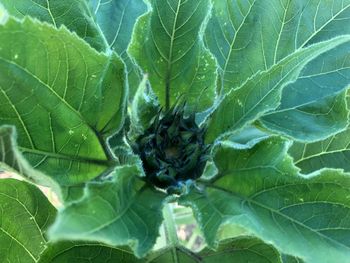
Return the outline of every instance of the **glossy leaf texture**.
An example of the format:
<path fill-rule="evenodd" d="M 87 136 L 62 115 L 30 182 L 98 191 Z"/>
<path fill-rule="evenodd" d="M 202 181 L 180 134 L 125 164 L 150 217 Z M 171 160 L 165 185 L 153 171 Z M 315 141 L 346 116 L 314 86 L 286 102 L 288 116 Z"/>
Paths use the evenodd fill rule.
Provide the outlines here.
<path fill-rule="evenodd" d="M 295 1 L 287 0 L 260 1 L 252 0 L 247 1 L 235 0 L 224 1 L 213 0 L 214 10 L 205 33 L 205 42 L 217 59 L 223 78 L 223 84 L 224 92 L 241 87 L 245 81 L 261 71 L 267 71 L 286 57 L 292 55 L 301 48 L 330 39 L 334 37 L 350 33 L 348 25 L 350 17 L 350 1 L 335 0 L 331 1 L 307 1 L 299 0 Z M 271 130 L 282 133 L 297 139 L 306 141 L 322 139 L 344 129 L 346 119 L 335 116 L 344 109 L 333 105 L 344 104 L 337 95 L 349 85 L 349 45 L 344 44 L 336 49 L 330 51 L 310 61 L 296 82 L 288 85 L 283 92 L 281 105 L 273 112 L 262 118 L 262 124 Z M 291 122 L 296 124 L 291 126 Z"/>
<path fill-rule="evenodd" d="M 350 172 L 350 130 L 349 128 L 344 131 L 328 138 L 324 140 L 311 143 L 301 143 L 295 142 L 289 151 L 290 154 L 294 159 L 295 164 L 300 168 L 302 173 L 306 174 L 314 172 L 324 168 L 329 168 L 342 169 L 347 172 Z"/>
<path fill-rule="evenodd" d="M 215 98 L 216 64 L 212 55 L 204 48 L 202 38 L 203 32 L 203 28 L 210 13 L 210 7 L 211 5 L 209 0 L 190 0 L 186 1 L 182 0 L 171 0 L 167 1 L 157 0 L 150 0 L 150 10 L 147 14 L 140 17 L 135 27 L 131 44 L 130 43 L 129 52 L 140 66 L 144 73 L 148 73 L 151 85 L 159 99 L 162 106 L 168 108 L 173 105 L 182 97 L 187 103 L 188 108 L 194 110 L 199 111 L 204 110 L 212 105 Z"/>
<path fill-rule="evenodd" d="M 98 53 L 75 35 L 71 33 L 64 28 L 56 29 L 51 26 L 27 18 L 22 21 L 11 19 L 0 27 L 0 92 L 1 115 L 0 124 L 7 124 L 16 126 L 18 137 L 18 148 L 33 167 L 47 174 L 63 185 L 69 185 L 84 182 L 96 177 L 108 168 L 110 160 L 104 146 L 103 140 L 108 136 L 116 132 L 122 126 L 125 108 L 126 94 L 124 65 L 116 55 L 108 56 Z"/>
<path fill-rule="evenodd" d="M 284 253 L 298 257 L 307 262 L 333 262 L 335 258 L 341 262 L 348 262 L 350 250 L 349 236 L 350 228 L 349 214 L 350 216 L 349 202 L 350 176 L 334 170 L 326 170 L 312 177 L 301 177 L 287 153 L 289 143 L 277 138 L 272 138 L 261 142 L 251 149 L 239 150 L 225 146 L 218 146 L 214 158 L 218 173 L 211 183 L 198 189 L 194 188 L 192 192 L 181 198 L 181 204 L 192 207 L 208 244 L 212 246 L 216 245 L 217 232 L 223 224 L 231 223 L 246 228 L 249 232 L 270 243 Z"/>
<path fill-rule="evenodd" d="M 56 212 L 54 208 L 48 201 L 41 191 L 34 186 L 25 182 L 12 179 L 0 179 L 0 262 L 11 262 L 37 263 L 41 253 L 46 247 L 46 241 L 45 234 L 47 229 L 53 221 Z"/>
<path fill-rule="evenodd" d="M 138 17 L 147 12 L 148 9 L 143 0 L 87 0 L 90 4 L 92 12 L 98 26 L 101 30 L 110 48 L 120 55 L 126 64 L 128 71 L 129 88 L 130 100 L 133 97 L 142 79 L 142 76 L 139 68 L 132 60 L 127 52 L 127 48 L 130 42 L 134 26 Z"/>
<path fill-rule="evenodd" d="M 159 234 L 159 228 L 163 220 L 162 213 L 162 208 L 165 198 L 165 194 L 149 187 L 139 177 L 141 172 L 137 166 L 124 166 L 116 168 L 115 172 L 109 176 L 109 181 L 92 183 L 87 184 L 83 198 L 77 201 L 72 203 L 59 212 L 57 219 L 50 231 L 50 237 L 54 240 L 66 239 L 71 240 L 87 240 L 103 242 L 114 246 L 129 245 L 137 257 L 143 257 L 153 246 Z M 81 223 L 84 218 L 84 224 Z"/>
<path fill-rule="evenodd" d="M 181 246 L 171 247 L 166 248 L 150 253 L 146 258 L 138 259 L 127 249 L 123 247 L 117 248 L 110 247 L 102 244 L 94 243 L 72 242 L 49 243 L 48 249 L 43 254 L 40 259 L 39 263 L 55 263 L 70 262 L 81 263 L 89 261 L 95 263 L 110 263 L 114 262 L 129 263 L 143 262 L 150 263 L 205 263 L 213 263 L 219 260 L 224 263 L 239 262 L 257 262 L 266 263 L 270 262 L 277 263 L 282 262 L 279 252 L 274 248 L 253 237 L 247 237 L 243 236 L 237 238 L 224 240 L 220 242 L 218 249 L 214 251 L 207 248 L 198 253 L 194 253 Z"/>
<path fill-rule="evenodd" d="M 25 16 L 29 16 L 51 24 L 58 28 L 63 25 L 75 33 L 82 38 L 93 47 L 99 51 L 105 51 L 108 46 L 101 31 L 94 21 L 94 19 L 86 0 L 61 1 L 45 0 L 18 0 L 14 1 L 10 0 L 0 0 L 0 2 L 7 10 L 10 14 L 18 18 L 22 18 Z"/>
<path fill-rule="evenodd" d="M 282 60 L 267 70 L 258 73 L 243 83 L 241 87 L 232 90 L 225 95 L 223 99 L 217 107 L 212 113 L 210 117 L 206 141 L 210 143 L 212 142 L 225 132 L 228 132 L 241 129 L 259 118 L 265 113 L 274 109 L 279 105 L 281 99 L 282 89 L 289 83 L 295 81 L 298 77 L 300 72 L 309 61 L 322 54 L 342 44 L 350 42 L 350 35 L 348 36 L 341 36 L 300 49 Z M 346 121 L 342 126 L 346 125 L 348 113 L 346 107 L 345 96 L 343 103 L 338 106 L 340 113 L 338 115 Z"/>

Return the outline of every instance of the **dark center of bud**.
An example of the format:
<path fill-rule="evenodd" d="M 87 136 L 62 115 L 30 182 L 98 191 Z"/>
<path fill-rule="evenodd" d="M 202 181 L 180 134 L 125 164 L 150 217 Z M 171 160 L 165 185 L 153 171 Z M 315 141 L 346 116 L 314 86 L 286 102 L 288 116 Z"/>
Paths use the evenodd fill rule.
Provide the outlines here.
<path fill-rule="evenodd" d="M 183 184 L 189 180 L 194 180 L 198 178 L 202 175 L 208 156 L 208 146 L 204 144 L 204 129 L 199 127 L 195 122 L 194 115 L 188 117 L 184 117 L 184 113 L 182 108 L 175 108 L 165 113 L 162 118 L 160 114 L 156 116 L 152 124 L 136 141 L 137 146 L 133 149 L 141 157 L 146 175 L 146 180 L 155 186 L 166 190 L 170 193 L 179 193 Z"/>

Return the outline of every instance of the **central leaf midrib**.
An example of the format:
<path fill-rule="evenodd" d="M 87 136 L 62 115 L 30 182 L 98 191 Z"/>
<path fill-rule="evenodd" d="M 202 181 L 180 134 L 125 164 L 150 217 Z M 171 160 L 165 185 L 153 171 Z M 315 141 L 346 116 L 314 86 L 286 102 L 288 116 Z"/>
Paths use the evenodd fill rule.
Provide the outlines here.
<path fill-rule="evenodd" d="M 167 71 L 165 79 L 165 83 L 166 107 L 165 105 L 166 110 L 168 110 L 170 106 L 170 84 L 171 78 L 172 62 L 174 38 L 175 38 L 176 27 L 177 23 L 178 15 L 180 8 L 181 4 L 181 0 L 178 0 L 177 8 L 175 14 L 170 41 L 170 44 L 168 57 L 167 62 L 168 62 Z"/>

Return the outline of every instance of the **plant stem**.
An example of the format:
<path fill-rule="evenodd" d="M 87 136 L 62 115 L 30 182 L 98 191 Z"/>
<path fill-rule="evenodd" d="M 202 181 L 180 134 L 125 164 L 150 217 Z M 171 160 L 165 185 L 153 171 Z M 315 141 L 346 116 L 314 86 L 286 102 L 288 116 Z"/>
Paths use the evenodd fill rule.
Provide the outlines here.
<path fill-rule="evenodd" d="M 176 224 L 174 218 L 172 205 L 168 203 L 167 203 L 164 208 L 163 210 L 164 222 L 165 232 L 167 240 L 168 245 L 172 246 L 176 246 L 177 245 L 179 241 L 178 240 L 176 228 Z"/>

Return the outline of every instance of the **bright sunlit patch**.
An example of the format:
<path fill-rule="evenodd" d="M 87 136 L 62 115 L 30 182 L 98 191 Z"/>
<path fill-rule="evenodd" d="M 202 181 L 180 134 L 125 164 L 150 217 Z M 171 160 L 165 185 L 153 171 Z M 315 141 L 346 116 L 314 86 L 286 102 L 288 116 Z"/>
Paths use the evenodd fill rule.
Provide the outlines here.
<path fill-rule="evenodd" d="M 0 4 L 0 24 L 4 24 L 8 21 L 9 17 L 7 10 Z"/>

